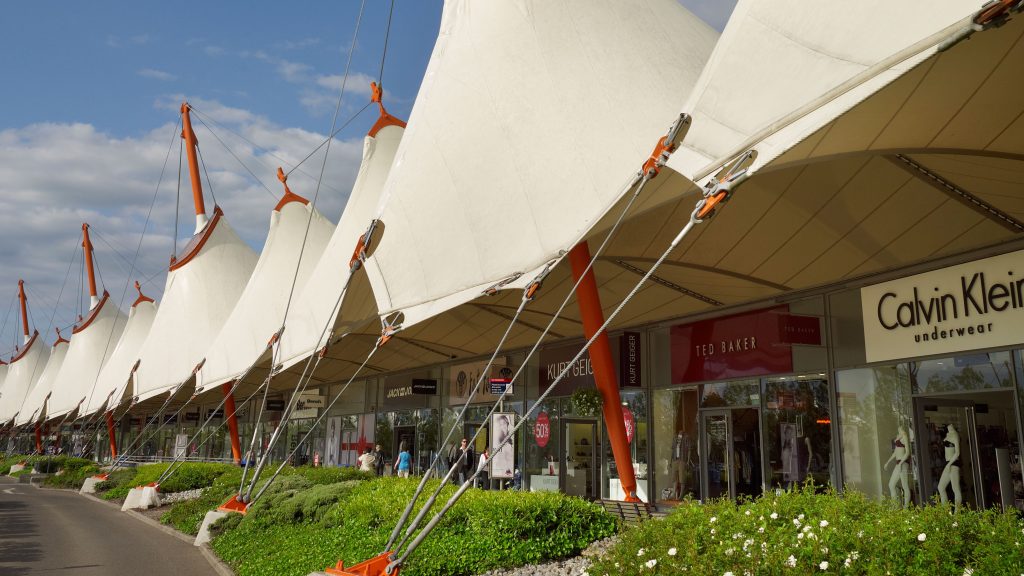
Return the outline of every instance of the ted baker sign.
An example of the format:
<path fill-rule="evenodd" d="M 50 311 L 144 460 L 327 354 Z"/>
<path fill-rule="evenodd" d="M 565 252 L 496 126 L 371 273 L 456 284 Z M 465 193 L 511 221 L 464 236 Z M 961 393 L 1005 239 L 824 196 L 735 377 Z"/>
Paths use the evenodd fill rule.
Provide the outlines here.
<path fill-rule="evenodd" d="M 861 295 L 865 339 L 866 361 L 872 362 L 962 351 L 972 349 L 1011 345 L 1024 342 L 1024 332 L 1020 328 L 1024 323 L 1024 251 L 1015 252 L 862 288 Z"/>

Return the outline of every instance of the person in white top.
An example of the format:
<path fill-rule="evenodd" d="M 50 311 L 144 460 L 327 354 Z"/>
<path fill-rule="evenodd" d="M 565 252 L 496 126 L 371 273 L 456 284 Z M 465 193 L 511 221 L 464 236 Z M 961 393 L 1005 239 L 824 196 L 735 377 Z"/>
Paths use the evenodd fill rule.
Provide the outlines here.
<path fill-rule="evenodd" d="M 489 490 L 489 478 L 487 469 L 489 460 L 490 458 L 489 449 L 485 449 L 483 453 L 480 455 L 477 468 L 478 474 L 478 481 L 481 488 L 485 490 Z"/>
<path fill-rule="evenodd" d="M 369 448 L 365 448 L 363 454 L 358 457 L 359 467 L 360 471 L 373 472 L 376 459 L 374 455 Z"/>

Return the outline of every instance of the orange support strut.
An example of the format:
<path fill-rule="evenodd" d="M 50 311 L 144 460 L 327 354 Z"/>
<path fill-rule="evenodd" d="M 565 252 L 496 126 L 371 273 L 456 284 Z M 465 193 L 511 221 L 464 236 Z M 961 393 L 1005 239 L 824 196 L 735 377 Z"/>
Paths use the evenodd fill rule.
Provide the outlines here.
<path fill-rule="evenodd" d="M 197 155 L 197 139 L 193 130 L 190 118 L 190 107 L 186 101 L 181 106 L 183 129 L 182 137 L 186 143 L 186 151 L 188 160 L 190 177 L 197 220 L 197 233 L 201 228 L 200 222 L 205 226 L 206 218 L 206 213 Z"/>
<path fill-rule="evenodd" d="M 235 465 L 240 464 L 241 458 L 241 452 L 236 414 L 236 406 L 232 391 L 233 383 L 229 382 L 222 385 L 222 389 L 226 399 L 224 407 L 225 413 L 227 420 L 230 436 L 232 455 Z"/>
<path fill-rule="evenodd" d="M 619 477 L 627 501 L 639 501 L 636 495 L 637 486 L 629 448 L 617 379 L 607 333 L 602 333 L 588 349 L 596 385 L 603 399 L 603 414 Z M 576 289 L 577 300 L 581 313 L 585 336 L 589 341 L 605 322 L 593 269 L 587 270 L 591 257 L 586 241 L 576 245 L 568 254 L 574 279 L 578 282 L 585 269 L 586 273 Z"/>
<path fill-rule="evenodd" d="M 107 411 L 106 416 L 106 421 L 109 440 L 109 444 L 111 455 L 111 461 L 115 460 L 117 457 L 117 444 L 113 418 L 112 415 L 112 411 Z"/>
<path fill-rule="evenodd" d="M 35 432 L 36 454 L 42 454 L 43 450 L 42 441 L 42 432 L 40 424 L 37 423 L 35 427 Z"/>
<path fill-rule="evenodd" d="M 27 313 L 27 299 L 24 290 L 24 281 L 19 279 L 19 296 L 21 308 L 21 312 L 25 341 L 27 342 L 30 336 Z"/>

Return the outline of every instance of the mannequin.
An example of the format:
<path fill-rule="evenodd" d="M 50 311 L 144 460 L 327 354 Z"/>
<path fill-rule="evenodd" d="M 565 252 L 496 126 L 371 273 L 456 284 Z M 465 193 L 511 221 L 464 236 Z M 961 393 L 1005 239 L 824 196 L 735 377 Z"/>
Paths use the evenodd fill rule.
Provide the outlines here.
<path fill-rule="evenodd" d="M 894 442 L 894 446 L 892 454 L 883 467 L 887 467 L 891 462 L 895 462 L 895 466 L 890 477 L 888 484 L 890 495 L 893 499 L 899 499 L 898 485 L 902 487 L 903 508 L 907 508 L 910 504 L 909 473 L 910 441 L 905 427 L 899 426 Z"/>
<path fill-rule="evenodd" d="M 938 490 L 942 504 L 948 503 L 946 488 L 951 486 L 954 497 L 954 511 L 958 511 L 962 501 L 960 481 L 960 470 L 961 466 L 960 455 L 960 436 L 952 423 L 947 426 L 947 433 L 943 441 L 946 464 L 940 477 L 938 485 Z"/>
<path fill-rule="evenodd" d="M 674 481 L 673 494 L 674 499 L 680 499 L 685 492 L 685 466 L 686 444 L 683 432 L 679 430 L 673 443 L 672 456 L 673 478 Z"/>

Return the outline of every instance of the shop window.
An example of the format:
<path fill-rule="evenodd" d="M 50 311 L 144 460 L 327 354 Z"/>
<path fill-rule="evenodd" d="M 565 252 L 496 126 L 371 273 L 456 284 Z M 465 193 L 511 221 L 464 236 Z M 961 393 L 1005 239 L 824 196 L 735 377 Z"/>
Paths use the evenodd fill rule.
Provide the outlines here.
<path fill-rule="evenodd" d="M 739 406 L 752 406 L 756 407 L 760 405 L 760 385 L 757 379 L 736 381 L 707 384 L 702 387 L 701 408 L 709 408 Z"/>
<path fill-rule="evenodd" d="M 764 442 L 769 486 L 775 488 L 791 488 L 811 479 L 818 486 L 829 485 L 831 473 L 831 424 L 828 381 L 819 375 L 774 378 L 768 378 L 765 387 L 765 408 L 762 416 Z"/>
<path fill-rule="evenodd" d="M 689 497 L 700 498 L 700 469 L 698 425 L 698 387 L 691 387 L 679 390 L 659 390 L 654 393 L 653 420 L 655 443 L 655 452 L 653 460 L 653 471 L 658 501 L 674 502 Z"/>
<path fill-rule="evenodd" d="M 906 364 L 838 371 L 836 384 L 845 486 L 877 499 L 892 498 L 903 504 L 919 501 L 918 471 L 915 460 L 914 431 L 911 414 L 911 390 L 909 370 Z"/>
<path fill-rule="evenodd" d="M 914 394 L 926 394 L 1013 387 L 1010 352 L 1006 351 L 960 355 L 955 357 L 914 362 L 910 364 L 909 372 Z"/>
<path fill-rule="evenodd" d="M 533 411 L 529 421 L 524 427 L 525 435 L 525 457 L 524 476 L 528 479 L 530 491 L 558 491 L 560 470 L 558 458 L 560 451 L 559 423 L 560 419 L 558 399 L 544 401 Z M 535 404 L 531 402 L 531 408 Z"/>
<path fill-rule="evenodd" d="M 622 391 L 621 394 L 627 437 L 631 437 L 629 444 L 630 456 L 637 484 L 638 495 L 646 502 L 650 502 L 648 495 L 649 462 L 647 437 L 648 431 L 648 395 L 644 392 L 632 392 Z M 606 433 L 605 438 L 606 453 L 605 458 L 605 496 L 612 499 L 623 499 L 625 495 L 621 490 L 621 485 L 612 449 Z"/>

